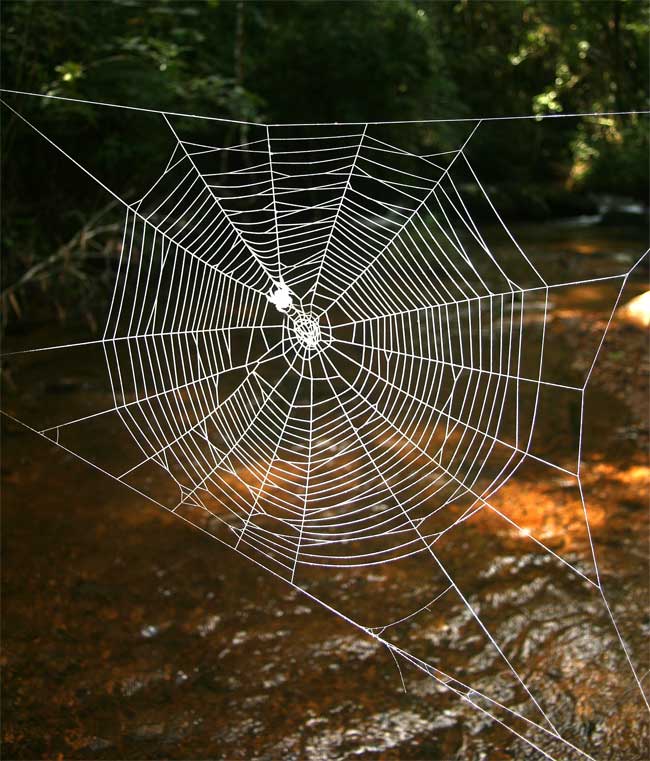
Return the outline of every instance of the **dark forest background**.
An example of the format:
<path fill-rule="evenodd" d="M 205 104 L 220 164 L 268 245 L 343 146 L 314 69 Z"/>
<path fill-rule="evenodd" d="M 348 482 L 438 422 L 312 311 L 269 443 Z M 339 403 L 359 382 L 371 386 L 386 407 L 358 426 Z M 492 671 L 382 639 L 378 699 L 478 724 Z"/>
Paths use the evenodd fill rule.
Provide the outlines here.
<path fill-rule="evenodd" d="M 648 108 L 648 3 L 634 0 L 493 2 L 393 0 L 346 2 L 312 0 L 295 2 L 134 0 L 41 2 L 5 0 L 2 6 L 2 84 L 9 89 L 256 122 L 372 121 L 639 110 Z M 2 108 L 3 227 L 3 320 L 22 316 L 32 288 L 46 289 L 56 279 L 76 305 L 96 302 L 119 225 L 103 191 L 79 180 L 76 168 L 52 157 L 53 149 L 22 125 L 9 109 Z M 519 122 L 515 140 L 512 130 L 495 131 L 479 160 L 482 179 L 499 187 L 500 206 L 510 218 L 538 220 L 590 211 L 597 193 L 609 192 L 616 176 L 616 192 L 647 202 L 648 187 L 648 134 L 646 118 L 560 119 L 540 136 L 535 121 Z M 5 95 L 7 102 L 47 131 L 52 140 L 73 148 L 109 186 L 125 196 L 148 181 L 154 157 L 166 156 L 168 137 L 137 122 L 138 114 L 59 101 Z M 417 150 L 433 143 L 441 150 L 457 148 L 457 136 L 439 125 L 423 125 L 408 131 L 409 147 Z M 234 144 L 245 138 L 245 127 L 221 127 L 220 140 Z M 62 314 L 68 309 L 65 297 L 56 302 Z"/>

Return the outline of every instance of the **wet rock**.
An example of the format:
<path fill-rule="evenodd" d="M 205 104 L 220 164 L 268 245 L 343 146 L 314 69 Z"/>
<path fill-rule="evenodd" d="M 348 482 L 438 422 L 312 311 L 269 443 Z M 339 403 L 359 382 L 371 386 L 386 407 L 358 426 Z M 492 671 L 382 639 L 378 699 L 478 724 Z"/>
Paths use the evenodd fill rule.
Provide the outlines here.
<path fill-rule="evenodd" d="M 163 736 L 165 731 L 165 725 L 162 723 L 156 723 L 152 724 L 148 724 L 138 727 L 133 734 L 133 738 L 139 741 L 147 741 L 157 739 Z"/>
<path fill-rule="evenodd" d="M 633 208 L 626 208 L 612 209 L 603 213 L 600 222 L 601 226 L 614 227 L 631 226 L 648 228 L 648 214 L 643 212 L 642 207 Z"/>
<path fill-rule="evenodd" d="M 94 751 L 99 751 L 104 750 L 108 748 L 113 747 L 113 743 L 106 739 L 98 737 L 92 737 L 87 746 L 89 750 Z"/>

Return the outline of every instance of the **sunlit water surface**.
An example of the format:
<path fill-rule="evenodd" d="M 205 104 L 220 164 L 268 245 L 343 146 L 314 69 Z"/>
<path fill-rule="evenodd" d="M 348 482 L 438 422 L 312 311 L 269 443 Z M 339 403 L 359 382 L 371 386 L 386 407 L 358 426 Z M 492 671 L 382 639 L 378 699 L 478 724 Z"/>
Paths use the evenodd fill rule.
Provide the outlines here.
<path fill-rule="evenodd" d="M 389 652 L 295 590 L 14 423 L 5 423 L 3 558 L 3 733 L 6 758 L 144 759 L 149 758 L 298 759 L 479 759 L 538 758 L 538 754 L 415 669 L 402 669 L 407 692 Z M 520 533 L 486 515 L 441 549 L 461 588 L 544 704 L 551 706 L 563 733 L 598 759 L 643 759 L 648 753 L 647 716 L 600 597 L 547 554 L 536 550 Z M 614 322 L 592 380 L 588 400 L 582 471 L 592 533 L 604 588 L 640 676 L 649 669 L 647 339 L 639 329 Z M 401 646 L 507 701 L 512 700 L 500 660 L 458 600 L 449 598 L 391 633 Z M 370 569 L 343 570 L 310 577 L 310 593 L 336 599 L 362 623 L 373 620 L 379 605 L 386 621 L 396 620 L 428 599 L 431 565 L 423 555 L 411 560 Z M 494 504 L 515 507 L 520 524 L 579 567 L 590 552 L 580 504 L 566 479 L 532 470 L 504 485 Z M 647 245 L 635 232 L 560 225 L 520 230 L 521 240 L 552 261 L 566 282 L 626 268 Z M 549 361 L 571 378 L 585 371 L 581 348 L 602 330 L 612 304 L 614 286 L 607 282 L 564 291 L 555 298 L 547 320 Z M 26 360 L 30 385 L 6 384 L 3 408 L 10 412 L 44 402 L 74 414 L 75 393 L 97 394 L 101 368 L 82 367 L 62 358 L 58 385 L 39 380 L 39 359 Z M 541 433 L 557 456 L 576 447 L 575 412 L 568 409 L 538 420 Z M 625 290 L 624 301 L 646 288 L 640 271 Z M 50 327 L 34 327 L 32 345 L 51 343 Z M 119 456 L 120 440 L 101 443 Z"/>

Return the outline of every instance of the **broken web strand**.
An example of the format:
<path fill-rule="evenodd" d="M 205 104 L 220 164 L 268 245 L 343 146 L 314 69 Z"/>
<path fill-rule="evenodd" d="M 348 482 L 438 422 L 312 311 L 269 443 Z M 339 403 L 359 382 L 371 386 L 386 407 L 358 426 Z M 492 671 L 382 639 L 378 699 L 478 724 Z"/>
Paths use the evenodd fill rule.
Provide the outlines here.
<path fill-rule="evenodd" d="M 311 514 L 308 507 L 309 502 L 310 478 L 312 479 L 311 487 L 314 495 L 318 493 L 317 485 L 313 484 L 313 470 L 326 469 L 328 464 L 334 465 L 334 459 L 317 459 L 314 447 L 318 434 L 323 430 L 325 422 L 314 414 L 314 375 L 305 376 L 305 365 L 314 361 L 309 353 L 319 348 L 319 341 L 322 339 L 319 324 L 315 322 L 311 310 L 303 308 L 301 300 L 296 295 L 301 285 L 309 280 L 300 270 L 301 263 L 298 262 L 287 267 L 283 276 L 281 266 L 282 243 L 285 250 L 294 250 L 305 241 L 305 236 L 313 234 L 321 239 L 322 230 L 330 225 L 325 250 L 320 255 L 312 255 L 310 263 L 318 270 L 311 292 L 311 301 L 309 302 L 312 307 L 322 277 L 327 283 L 328 273 L 322 274 L 329 259 L 338 256 L 340 261 L 342 255 L 345 256 L 347 246 L 347 260 L 343 260 L 349 267 L 351 272 L 357 272 L 354 280 L 345 291 L 341 291 L 325 310 L 326 313 L 339 299 L 344 299 L 349 290 L 353 290 L 357 281 L 361 281 L 367 272 L 372 272 L 376 262 L 382 263 L 393 241 L 401 241 L 408 237 L 412 245 L 422 245 L 430 253 L 431 249 L 431 241 L 425 240 L 421 231 L 409 229 L 410 220 L 417 216 L 424 204 L 440 185 L 441 177 L 436 181 L 434 188 L 418 186 L 417 190 L 426 192 L 425 202 L 422 202 L 421 196 L 413 195 L 413 188 L 402 188 L 399 192 L 404 192 L 404 198 L 410 201 L 412 205 L 399 208 L 396 204 L 386 210 L 402 216 L 397 224 L 393 223 L 384 226 L 373 224 L 366 226 L 358 222 L 363 212 L 359 210 L 364 208 L 357 196 L 363 196 L 359 193 L 354 195 L 354 200 L 347 195 L 352 196 L 351 187 L 352 177 L 363 176 L 368 177 L 367 169 L 359 170 L 360 174 L 357 174 L 363 141 L 366 138 L 368 124 L 363 125 L 363 132 L 359 136 L 355 133 L 354 139 L 359 139 L 355 154 L 345 155 L 345 161 L 353 160 L 351 164 L 335 165 L 336 171 L 329 169 L 326 172 L 334 179 L 332 185 L 336 191 L 343 190 L 337 204 L 330 199 L 318 205 L 329 217 L 320 226 L 302 222 L 294 224 L 281 221 L 289 219 L 291 215 L 299 214 L 302 211 L 299 204 L 283 205 L 282 194 L 290 195 L 294 191 L 282 187 L 281 182 L 276 182 L 276 171 L 278 180 L 286 180 L 287 177 L 281 168 L 283 164 L 282 153 L 279 154 L 272 150 L 272 138 L 268 126 L 266 130 L 268 165 L 271 179 L 272 208 L 273 207 L 273 229 L 268 231 L 276 236 L 277 270 L 269 271 L 245 237 L 245 232 L 241 232 L 232 216 L 223 208 L 199 170 L 185 144 L 178 141 L 185 152 L 185 158 L 189 159 L 196 171 L 196 174 L 203 180 L 205 187 L 215 199 L 217 206 L 222 207 L 224 221 L 231 224 L 242 245 L 256 262 L 269 283 L 269 290 L 262 289 L 256 284 L 261 283 L 259 276 L 254 285 L 233 275 L 231 272 L 225 271 L 207 261 L 216 270 L 216 273 L 199 277 L 196 272 L 206 266 L 206 261 L 191 250 L 178 245 L 178 241 L 162 229 L 158 228 L 148 218 L 143 221 L 154 241 L 159 237 L 166 241 L 167 252 L 175 246 L 174 259 L 181 258 L 184 260 L 188 257 L 197 261 L 194 272 L 189 266 L 187 270 L 181 270 L 180 278 L 191 284 L 191 288 L 186 289 L 185 298 L 191 301 L 205 299 L 211 283 L 216 277 L 222 281 L 225 278 L 234 288 L 248 292 L 250 289 L 258 295 L 252 297 L 259 299 L 258 304 L 263 302 L 262 297 L 269 303 L 269 307 L 284 315 L 284 325 L 292 336 L 287 338 L 286 335 L 279 343 L 267 347 L 267 353 L 271 358 L 265 359 L 266 355 L 246 363 L 245 367 L 248 369 L 246 378 L 231 396 L 215 404 L 213 398 L 211 407 L 207 404 L 207 397 L 203 398 L 203 407 L 200 408 L 204 412 L 198 423 L 190 427 L 177 426 L 178 436 L 168 441 L 160 437 L 160 433 L 143 443 L 140 441 L 143 434 L 142 429 L 135 431 L 135 438 L 145 455 L 152 447 L 156 447 L 152 454 L 149 454 L 144 462 L 161 457 L 162 451 L 175 450 L 178 443 L 194 433 L 196 429 L 201 427 L 205 421 L 217 417 L 224 406 L 227 407 L 229 399 L 233 407 L 236 402 L 231 400 L 244 384 L 252 384 L 251 378 L 258 379 L 259 386 L 267 391 L 258 399 L 259 409 L 246 428 L 243 426 L 243 419 L 236 425 L 244 430 L 239 438 L 231 439 L 231 443 L 225 451 L 217 450 L 212 459 L 206 459 L 205 454 L 200 453 L 194 447 L 184 447 L 180 452 L 174 451 L 176 461 L 183 470 L 185 476 L 194 480 L 190 495 L 196 495 L 200 491 L 208 492 L 210 496 L 216 497 L 216 494 L 212 492 L 220 485 L 217 474 L 225 461 L 234 456 L 240 443 L 251 431 L 257 436 L 258 425 L 266 425 L 265 414 L 274 394 L 281 394 L 278 390 L 290 371 L 288 370 L 280 378 L 275 385 L 269 385 L 267 380 L 256 374 L 266 361 L 273 362 L 274 352 L 279 345 L 283 357 L 287 358 L 290 353 L 294 351 L 297 343 L 301 348 L 300 351 L 306 351 L 308 354 L 302 358 L 294 395 L 289 405 L 282 431 L 276 442 L 275 450 L 270 455 L 268 465 L 266 466 L 266 477 L 261 481 L 261 486 L 247 516 L 244 530 L 235 530 L 230 526 L 229 528 L 238 536 L 236 550 L 241 552 L 240 543 L 247 544 L 257 553 L 266 551 L 275 560 L 278 554 L 282 557 L 286 556 L 285 570 L 288 572 L 290 568 L 290 576 L 279 574 L 270 567 L 269 570 L 287 581 L 306 595 L 308 592 L 294 583 L 294 578 L 299 568 L 300 558 L 314 556 L 306 551 L 328 543 L 336 543 L 336 539 L 323 539 L 321 531 L 309 532 Z M 519 405 L 515 411 L 517 412 L 517 441 L 509 459 L 487 489 L 481 493 L 473 490 L 473 485 L 478 480 L 478 475 L 471 469 L 481 456 L 481 450 L 475 451 L 468 471 L 462 472 L 466 457 L 471 457 L 472 442 L 476 441 L 476 436 L 483 437 L 486 441 L 491 441 L 493 446 L 497 443 L 508 445 L 508 442 L 499 438 L 497 424 L 490 433 L 490 420 L 500 420 L 499 406 L 497 405 L 497 419 L 491 416 L 486 423 L 482 412 L 486 409 L 486 401 L 490 393 L 493 393 L 497 386 L 486 392 L 478 419 L 484 421 L 482 427 L 469 422 L 472 410 L 476 410 L 476 397 L 480 393 L 478 387 L 475 389 L 474 399 L 469 400 L 466 390 L 461 413 L 454 418 L 449 412 L 452 405 L 448 401 L 453 398 L 454 390 L 445 401 L 443 393 L 439 407 L 417 398 L 417 393 L 408 393 L 409 386 L 414 385 L 417 392 L 421 369 L 413 380 L 409 374 L 406 381 L 406 395 L 413 397 L 411 403 L 419 408 L 417 413 L 420 420 L 431 412 L 444 420 L 448 439 L 460 425 L 466 432 L 472 431 L 473 435 L 463 459 L 456 459 L 454 472 L 442 465 L 442 456 L 434 463 L 438 470 L 457 485 L 458 490 L 449 495 L 440 507 L 450 503 L 460 491 L 468 492 L 475 501 L 465 511 L 461 517 L 447 528 L 447 531 L 472 515 L 477 510 L 486 507 L 495 511 L 515 526 L 518 525 L 487 502 L 490 493 L 495 493 L 516 470 L 516 463 L 528 458 L 541 460 L 552 467 L 561 467 L 536 456 L 529 451 L 537 412 L 537 402 L 534 408 L 533 416 L 527 441 L 519 444 Z M 282 460 L 278 455 L 286 432 L 289 435 L 295 420 L 292 418 L 299 388 L 304 381 L 308 381 L 310 390 L 309 423 L 306 434 L 307 455 L 305 456 L 306 474 L 299 532 L 291 521 L 284 523 L 290 534 L 279 534 L 250 525 L 258 501 L 263 498 L 269 500 L 269 475 L 274 467 L 279 468 Z M 500 356 L 503 356 L 501 341 L 503 340 L 504 313 L 506 315 L 505 322 L 509 326 L 506 330 L 506 342 L 508 346 L 508 356 L 512 356 L 512 341 L 518 341 L 518 350 L 514 351 L 520 357 L 522 352 L 523 332 L 520 328 L 518 335 L 516 329 L 513 331 L 513 320 L 516 311 L 513 294 L 518 294 L 521 300 L 519 307 L 520 317 L 523 318 L 525 295 L 535 290 L 544 290 L 546 298 L 544 307 L 545 318 L 549 292 L 549 285 L 543 284 L 533 288 L 518 286 L 514 282 L 507 279 L 509 288 L 501 294 L 479 295 L 475 286 L 466 281 L 472 295 L 469 298 L 458 298 L 459 295 L 450 290 L 450 284 L 439 281 L 429 289 L 437 296 L 434 304 L 401 310 L 402 320 L 407 322 L 401 326 L 401 334 L 397 334 L 392 325 L 388 327 L 388 316 L 391 315 L 390 309 L 386 311 L 385 297 L 378 298 L 376 303 L 381 307 L 378 315 L 369 315 L 356 319 L 354 323 L 386 320 L 384 326 L 378 329 L 385 344 L 377 346 L 376 343 L 361 343 L 361 348 L 370 352 L 390 352 L 397 354 L 398 352 L 411 360 L 431 359 L 408 351 L 401 351 L 393 348 L 386 348 L 386 343 L 392 347 L 396 340 L 404 340 L 408 331 L 412 331 L 413 327 L 406 317 L 415 311 L 419 313 L 438 310 L 438 314 L 442 314 L 442 310 L 447 310 L 447 313 L 456 311 L 455 319 L 460 334 L 465 327 L 465 321 L 460 316 L 459 306 L 469 304 L 476 300 L 477 304 L 489 303 L 491 315 L 494 302 L 499 306 L 500 331 L 499 346 Z M 385 475 L 381 466 L 374 459 L 361 433 L 350 418 L 342 395 L 332 386 L 332 398 L 339 404 L 350 428 L 358 439 L 359 447 L 364 451 L 373 468 L 376 468 L 379 477 L 384 483 L 384 491 L 391 496 L 402 511 L 406 521 L 394 530 L 395 535 L 404 534 L 405 528 L 403 527 L 409 523 L 414 530 L 418 540 L 426 546 L 427 550 L 437 560 L 430 548 L 440 534 L 429 538 L 421 535 L 411 515 L 414 510 L 401 504 L 399 494 L 395 492 L 395 486 L 391 484 L 395 474 L 389 469 Z M 521 383 L 537 384 L 538 393 L 540 387 L 547 383 L 542 380 L 543 344 L 544 338 L 542 338 L 542 345 L 539 359 L 539 374 L 537 378 L 526 378 L 520 374 L 520 365 L 518 362 L 514 373 L 512 371 L 504 371 L 503 367 L 510 367 L 510 360 L 505 361 L 504 366 L 499 359 L 498 371 L 483 366 L 483 362 L 479 360 L 476 366 L 471 356 L 463 358 L 463 344 L 459 344 L 461 355 L 459 363 L 440 359 L 434 360 L 446 367 L 457 365 L 453 370 L 455 373 L 457 370 L 459 374 L 454 376 L 455 381 L 460 377 L 460 372 L 469 371 L 488 375 L 497 382 L 515 380 L 518 389 Z M 445 250 L 442 246 L 437 248 L 436 261 L 443 262 L 448 272 L 454 273 L 453 277 L 462 277 L 457 265 L 468 264 L 476 277 L 476 282 L 481 281 L 481 277 L 463 248 L 460 238 L 455 233 L 455 227 L 451 223 L 446 230 L 435 220 L 439 234 L 450 243 L 455 254 L 449 255 L 449 249 Z M 467 217 L 467 211 L 457 187 L 451 182 L 451 196 L 444 188 L 442 189 L 447 200 L 458 197 L 459 203 L 454 209 L 462 222 L 474 239 L 498 267 L 498 263 L 492 255 L 490 247 L 482 240 L 478 227 Z M 132 305 L 127 335 L 121 336 L 115 334 L 109 339 L 106 333 L 102 343 L 113 347 L 117 341 L 125 341 L 130 353 L 130 363 L 133 365 L 135 356 L 141 357 L 138 350 L 131 352 L 131 346 L 140 340 L 140 335 L 133 334 L 136 304 Z M 348 378 L 342 376 L 334 364 L 333 356 L 339 351 L 334 344 L 342 339 L 333 338 L 330 346 L 333 348 L 324 357 L 316 360 L 324 368 L 330 364 L 338 377 L 343 380 L 354 393 L 360 394 Z M 604 594 L 599 577 L 595 583 L 588 579 L 591 584 L 598 587 L 622 647 L 640 689 L 641 683 L 637 675 Z M 418 663 L 417 659 L 388 642 L 382 641 L 389 649 L 393 657 L 396 654 L 420 668 L 435 678 L 435 675 L 431 672 L 432 667 Z M 498 703 L 501 708 L 532 724 L 540 731 L 550 733 L 554 738 L 561 739 L 567 746 L 586 756 L 565 739 L 560 737 L 550 723 L 550 729 L 536 723 Z M 372 258 L 364 263 L 362 272 L 353 265 L 356 248 L 360 240 L 370 249 Z M 158 392 L 160 395 L 175 394 L 182 388 L 188 388 L 211 378 L 202 367 L 201 377 L 182 384 L 178 382 L 172 387 Z M 165 363 L 169 366 L 183 361 L 172 347 L 171 361 L 163 346 L 159 353 L 163 355 L 162 359 L 159 355 L 152 366 L 160 367 Z M 380 555 L 375 559 L 371 556 L 364 558 L 363 556 L 343 558 L 354 565 L 371 565 L 377 562 L 387 562 Z M 176 337 L 191 335 L 196 343 L 198 340 L 199 330 L 194 323 L 184 330 L 167 331 L 167 334 Z M 408 446 L 411 450 L 418 449 L 417 441 L 397 426 L 395 429 L 405 441 L 404 446 Z M 396 392 L 404 395 L 405 389 L 378 373 L 377 382 L 396 387 Z M 453 154 L 453 162 L 460 158 L 469 168 L 480 187 L 480 184 L 462 149 Z M 323 160 L 318 158 L 319 147 L 308 151 L 301 148 L 300 153 L 314 158 L 311 165 Z M 134 417 L 123 417 L 124 424 L 133 436 L 137 423 Z M 144 336 L 162 335 L 162 331 L 157 334 L 151 321 L 144 330 Z M 471 688 L 467 694 L 460 693 L 460 696 L 479 710 L 485 712 L 482 707 L 477 705 L 471 700 Z M 283 509 L 294 507 L 285 497 L 276 497 L 277 502 Z M 141 217 L 138 209 L 139 205 L 127 206 L 127 217 L 132 212 L 134 218 Z M 154 396 L 139 397 L 128 406 L 139 407 L 145 399 L 148 403 Z M 404 556 L 411 553 L 416 542 L 413 539 L 404 545 Z M 231 293 L 225 299 L 225 307 L 237 309 Z M 497 340 L 493 333 L 492 320 L 490 320 L 490 341 L 489 341 L 491 355 L 494 342 Z M 296 532 L 294 541 L 291 543 L 292 552 L 287 553 L 287 536 L 291 536 L 291 532 Z M 451 456 L 452 462 L 455 456 L 462 453 L 462 437 Z M 359 625 L 328 606 L 324 601 L 316 600 L 358 627 Z M 398 185 L 395 181 L 388 183 L 379 178 L 378 180 L 394 191 Z M 142 316 L 145 310 L 142 308 L 136 330 L 136 334 L 142 330 Z M 369 397 L 361 394 L 362 399 L 377 411 L 377 403 L 369 402 Z M 289 235 L 281 237 L 281 225 L 288 224 Z M 539 748 L 529 738 L 521 738 L 549 757 L 543 749 Z M 446 339 L 451 344 L 451 335 L 440 335 L 440 348 Z M 595 552 L 589 535 L 595 570 L 598 573 Z M 386 425 L 396 426 L 390 416 L 383 415 Z M 376 638 L 379 636 L 376 631 L 360 626 L 367 633 Z M 621 276 L 621 292 L 631 272 Z M 507 318 L 507 304 L 504 306 L 504 299 L 510 298 L 510 319 Z M 78 421 L 63 423 L 56 427 L 57 444 L 60 428 Z M 142 277 L 142 261 L 139 261 L 137 277 L 139 283 Z M 316 185 L 311 189 L 322 192 L 329 184 Z M 449 218 L 444 207 L 440 206 L 442 217 L 449 223 Z M 340 525 L 343 527 L 350 524 L 345 515 L 340 516 L 342 519 Z M 398 149 L 386 149 L 392 155 L 405 154 Z M 579 459 L 578 459 L 578 473 L 569 472 L 578 478 L 578 484 L 582 495 L 582 488 L 579 480 Z M 332 245 L 335 232 L 346 238 L 347 244 L 337 237 Z M 125 305 L 125 290 L 121 293 L 120 309 Z M 179 301 L 174 308 L 175 313 L 180 309 L 183 314 L 185 306 L 181 306 Z M 327 565 L 327 563 L 311 560 L 304 561 L 315 565 Z M 165 412 L 169 422 L 174 418 L 174 414 L 168 410 Z M 363 363 L 360 368 L 370 375 L 372 371 Z M 354 451 L 348 439 L 345 440 L 345 446 L 349 451 Z M 238 326 L 230 326 L 223 328 L 224 331 L 238 330 Z M 120 409 L 119 405 L 115 396 L 115 406 L 106 413 Z M 449 166 L 442 168 L 443 176 L 449 176 Z M 403 296 L 405 303 L 409 303 L 411 296 L 407 292 Z M 472 319 L 467 319 L 467 330 L 472 331 Z M 589 530 L 587 510 L 583 500 L 585 519 Z M 125 474 L 118 477 L 119 480 L 130 488 L 135 488 L 122 480 Z M 211 335 L 215 328 L 200 328 Z M 216 520 L 223 520 L 218 513 L 212 512 L 212 515 Z M 380 523 L 375 535 L 383 536 Z M 246 536 L 246 529 L 250 526 L 254 534 Z M 186 502 L 189 494 L 185 493 L 181 503 L 173 509 L 176 510 L 185 499 Z M 51 440 L 46 434 L 50 429 L 37 432 Z M 405 342 L 408 347 L 413 343 L 412 338 L 407 338 Z M 172 114 L 161 114 L 170 127 L 168 116 Z M 501 412 L 506 402 L 505 397 L 501 400 Z M 250 144 L 241 146 L 242 151 L 250 148 Z M 478 319 L 481 320 L 481 306 L 477 311 Z M 528 689 L 519 676 L 515 673 L 528 693 Z M 327 482 L 320 481 L 321 492 Z M 498 704 L 487 696 L 483 696 L 485 700 Z M 584 404 L 584 387 L 581 396 L 581 404 Z M 482 627 L 479 616 L 470 608 Z M 216 297 L 214 307 L 217 309 L 220 305 Z M 291 237 L 297 238 L 297 243 L 290 243 Z M 558 557 L 550 548 L 544 548 L 556 557 Z M 256 563 L 260 561 L 242 552 Z M 453 583 L 449 586 L 461 595 Z M 183 417 L 183 411 L 178 407 L 179 417 Z M 421 178 L 411 177 L 411 184 L 413 180 L 421 181 Z M 127 260 L 131 260 L 131 249 L 129 249 Z M 503 722 L 496 716 L 491 716 L 495 721 Z M 477 129 L 481 120 L 474 120 Z M 331 378 L 326 375 L 328 384 L 332 384 Z M 602 340 L 595 355 L 601 351 Z M 199 413 L 199 408 L 194 407 L 193 413 Z M 390 529 L 387 528 L 385 536 L 390 536 Z M 539 540 L 532 538 L 539 545 L 544 546 Z M 585 576 L 575 567 L 574 570 L 582 576 Z M 144 463 L 140 462 L 134 467 L 139 468 Z M 188 519 L 179 513 L 176 514 L 187 521 Z M 169 169 L 174 168 L 170 158 Z M 508 728 L 520 737 L 514 728 Z M 528 262 L 527 258 L 517 245 L 520 252 Z M 498 218 L 498 214 L 490 202 L 492 208 Z M 330 528 L 336 528 L 336 524 L 330 524 Z M 469 350 L 472 351 L 473 344 L 469 344 Z M 596 279 L 579 282 L 594 282 Z M 122 246 L 122 257 L 126 246 Z M 493 413 L 495 409 L 494 403 L 491 406 Z M 580 446 L 582 445 L 582 433 L 580 437 Z M 209 508 L 203 506 L 206 511 L 211 512 Z M 497 643 L 493 642 L 494 646 L 499 650 Z M 50 140 L 37 130 L 46 140 Z M 407 187 L 410 183 L 400 183 Z M 338 178 L 342 175 L 344 177 L 343 181 Z M 483 281 L 481 285 L 488 289 Z M 293 283 L 293 289 L 287 283 Z M 377 330 L 374 337 L 377 342 Z M 570 565 L 564 559 L 560 558 L 566 564 Z M 419 204 L 414 208 L 412 203 Z M 125 241 L 127 233 L 125 225 Z M 463 420 L 463 416 L 467 415 L 467 419 Z M 380 227 L 381 233 L 375 228 Z M 426 235 L 431 235 L 428 229 Z M 510 236 L 516 246 L 516 241 Z M 349 361 L 349 356 L 343 355 Z M 193 406 L 196 400 L 191 400 Z M 446 687 L 451 690 L 447 682 Z M 199 473 L 202 477 L 197 479 Z M 206 530 L 198 525 L 201 530 Z M 268 192 L 264 191 L 268 198 Z M 113 304 L 111 305 L 111 311 L 113 310 Z M 479 348 L 482 348 L 482 344 L 479 344 Z M 489 201 L 487 194 L 484 195 Z M 436 201 L 440 204 L 437 196 Z M 163 200 L 161 206 L 167 199 Z M 491 361 L 489 367 L 493 366 Z M 186 205 L 186 208 L 193 208 Z M 271 158 L 276 157 L 276 161 Z M 110 322 L 110 317 L 106 328 Z M 162 450 L 159 445 L 163 445 Z M 358 508 L 354 512 L 359 512 Z M 411 615 L 416 615 L 419 611 Z"/>

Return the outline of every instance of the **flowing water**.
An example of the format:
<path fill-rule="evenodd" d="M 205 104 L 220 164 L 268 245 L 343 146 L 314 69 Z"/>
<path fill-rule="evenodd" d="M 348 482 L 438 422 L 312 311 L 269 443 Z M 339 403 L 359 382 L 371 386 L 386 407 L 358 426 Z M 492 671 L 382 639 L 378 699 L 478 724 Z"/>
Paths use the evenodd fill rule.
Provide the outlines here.
<path fill-rule="evenodd" d="M 398 669 L 388 650 L 287 585 L 15 423 L 3 421 L 3 738 L 5 758 L 150 759 L 538 759 L 539 754 L 415 669 Z M 505 524 L 485 516 L 441 549 L 459 585 L 545 705 L 551 706 L 561 732 L 598 759 L 645 759 L 648 754 L 648 716 L 600 596 L 590 586 Z M 648 345 L 643 331 L 614 320 L 587 394 L 582 477 L 602 584 L 640 677 L 650 669 L 648 591 Z M 436 666 L 453 671 L 477 688 L 488 687 L 506 703 L 516 698 L 492 647 L 479 635 L 467 609 L 452 596 L 393 629 L 393 641 Z M 311 594 L 334 598 L 360 622 L 397 620 L 429 598 L 431 563 L 418 556 L 395 564 L 310 576 Z M 496 505 L 516 507 L 518 522 L 559 555 L 581 568 L 590 551 L 580 503 L 567 479 L 524 469 L 495 495 Z M 638 233 L 576 224 L 523 229 L 519 236 L 568 281 L 625 270 L 648 245 Z M 610 313 L 617 289 L 609 280 L 556 293 L 547 319 L 548 363 L 568 378 L 580 376 Z M 9 365 L 2 408 L 12 414 L 41 405 L 74 413 L 76 396 L 107 394 L 99 384 L 103 368 L 82 366 L 74 354 L 59 361 L 57 383 L 45 379 L 45 357 L 32 356 Z M 540 437 L 552 452 L 574 451 L 579 437 L 579 413 L 568 405 L 538 419 Z M 34 326 L 27 338 L 29 345 L 51 344 L 51 326 Z M 648 287 L 638 270 L 623 294 L 625 301 Z M 98 442 L 107 456 L 119 459 L 123 441 Z"/>

